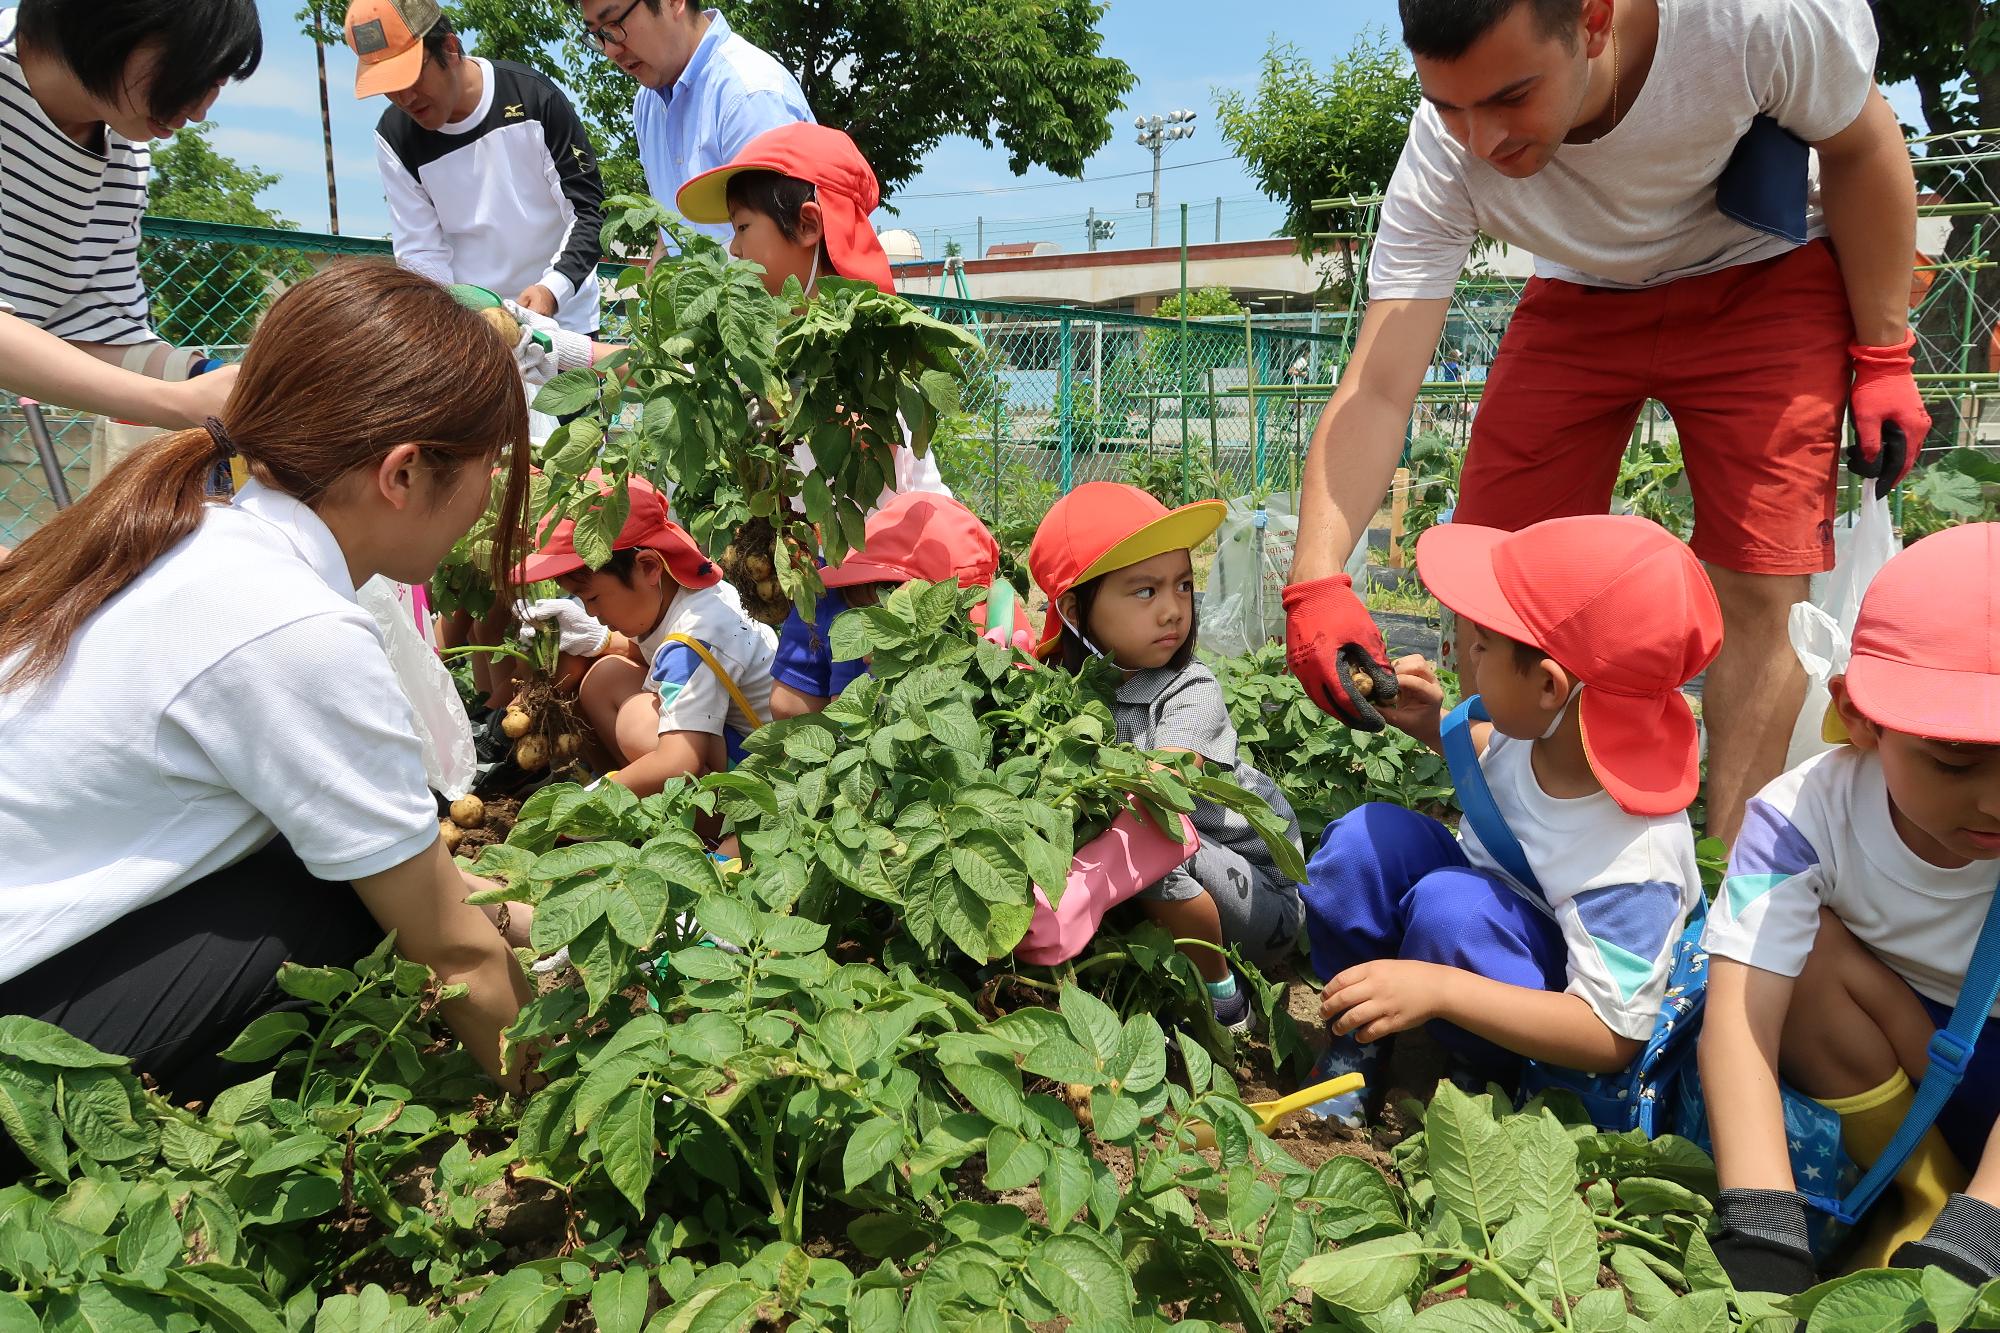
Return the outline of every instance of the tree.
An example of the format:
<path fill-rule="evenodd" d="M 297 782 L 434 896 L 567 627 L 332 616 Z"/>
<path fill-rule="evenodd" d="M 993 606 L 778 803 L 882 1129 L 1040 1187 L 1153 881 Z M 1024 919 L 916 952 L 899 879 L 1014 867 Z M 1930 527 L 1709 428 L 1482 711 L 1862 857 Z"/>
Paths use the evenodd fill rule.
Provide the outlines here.
<path fill-rule="evenodd" d="M 314 42 L 316 59 L 328 199 L 329 231 L 337 234 L 339 230 L 338 208 L 326 58 L 326 47 L 345 43 L 342 28 L 343 9 L 337 8 L 333 0 L 307 0 L 306 5 L 295 13 L 294 20 L 300 24 L 302 32 Z"/>
<path fill-rule="evenodd" d="M 720 0 L 730 24 L 796 74 L 818 121 L 850 132 L 877 173 L 885 197 L 916 173 L 925 152 L 951 134 L 1003 145 L 1017 174 L 1036 164 L 1073 177 L 1112 134 L 1111 117 L 1137 79 L 1124 62 L 1100 54 L 1102 0 L 861 0 L 836 6 L 813 0 Z M 476 53 L 522 61 L 571 88 L 598 150 L 608 193 L 645 192 L 630 123 L 636 85 L 585 40 L 574 0 L 461 0 L 446 7 L 459 31 L 473 34 Z"/>
<path fill-rule="evenodd" d="M 296 252 L 255 247 L 234 242 L 160 238 L 144 241 L 141 258 L 148 275 L 156 331 L 167 341 L 184 346 L 223 346 L 243 343 L 271 294 L 310 271 L 310 265 Z M 215 150 L 206 140 L 207 125 L 192 125 L 181 130 L 152 156 L 148 211 L 156 216 L 256 227 L 292 229 L 294 224 L 258 203 L 258 195 L 279 181 L 277 175 L 245 167 Z"/>
<path fill-rule="evenodd" d="M 1296 239 L 1305 256 L 1328 248 L 1315 234 L 1329 228 L 1312 207 L 1315 200 L 1376 192 L 1388 184 L 1419 96 L 1417 79 L 1401 45 L 1378 29 L 1363 32 L 1352 49 L 1322 71 L 1294 45 L 1273 41 L 1266 54 L 1254 99 L 1232 90 L 1217 96 L 1218 121 L 1223 138 L 1249 166 L 1264 193 L 1288 206 L 1282 232 Z M 1335 213 L 1333 231 L 1353 231 L 1361 220 L 1351 213 Z"/>

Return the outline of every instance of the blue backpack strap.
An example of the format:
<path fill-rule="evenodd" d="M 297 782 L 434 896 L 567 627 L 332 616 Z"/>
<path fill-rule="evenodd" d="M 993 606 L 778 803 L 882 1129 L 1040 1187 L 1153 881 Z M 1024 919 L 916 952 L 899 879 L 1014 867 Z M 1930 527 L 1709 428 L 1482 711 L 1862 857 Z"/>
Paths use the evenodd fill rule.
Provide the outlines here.
<path fill-rule="evenodd" d="M 1808 1194 L 1812 1204 L 1839 1220 L 1851 1224 L 1868 1211 L 1891 1182 L 1933 1124 L 1964 1077 L 1978 1039 L 2000 993 L 2000 893 L 1989 905 L 1958 999 L 1947 1025 L 1934 1034 L 1929 1045 L 1929 1062 L 1910 1109 L 1882 1154 L 1844 1198 L 1832 1201 Z"/>
<path fill-rule="evenodd" d="M 1490 722 L 1489 713 L 1478 695 L 1466 698 L 1444 719 L 1441 729 L 1442 747 L 1465 823 L 1470 826 L 1494 861 L 1519 884 L 1546 900 L 1542 889 L 1517 838 L 1512 833 L 1493 798 L 1473 744 L 1470 727 L 1473 721 Z"/>

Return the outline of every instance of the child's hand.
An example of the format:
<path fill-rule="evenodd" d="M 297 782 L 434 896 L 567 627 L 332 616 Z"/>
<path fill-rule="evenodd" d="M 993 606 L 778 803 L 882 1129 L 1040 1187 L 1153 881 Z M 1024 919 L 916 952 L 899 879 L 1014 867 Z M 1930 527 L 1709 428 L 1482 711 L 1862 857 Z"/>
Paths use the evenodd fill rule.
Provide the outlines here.
<path fill-rule="evenodd" d="M 1418 653 L 1399 658 L 1394 664 L 1398 687 L 1395 704 L 1379 709 L 1388 724 L 1425 743 L 1435 743 L 1440 730 L 1443 696 L 1443 688 L 1431 663 Z"/>
<path fill-rule="evenodd" d="M 1440 1016 L 1446 987 L 1455 969 L 1436 964 L 1402 959 L 1381 959 L 1358 965 L 1337 975 L 1325 986 L 1320 1011 L 1336 1035 L 1353 1035 L 1359 1042 L 1372 1042 L 1422 1024 Z"/>

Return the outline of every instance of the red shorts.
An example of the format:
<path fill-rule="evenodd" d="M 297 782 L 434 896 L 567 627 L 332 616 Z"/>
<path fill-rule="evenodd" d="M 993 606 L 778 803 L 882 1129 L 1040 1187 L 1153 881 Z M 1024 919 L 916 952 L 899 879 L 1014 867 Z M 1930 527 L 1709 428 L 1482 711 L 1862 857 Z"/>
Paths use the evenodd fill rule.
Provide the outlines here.
<path fill-rule="evenodd" d="M 1850 381 L 1851 312 L 1835 258 L 1825 241 L 1815 241 L 1778 257 L 1639 290 L 1597 288 L 1560 280 L 1532 279 L 1507 328 L 1474 419 L 1455 521 L 1513 530 L 1553 517 L 1606 512 L 1639 412 L 1649 398 L 1661 401 L 1676 422 L 1696 511 L 1691 550 L 1705 562 L 1748 574 L 1803 574 L 1831 569 L 1840 434 Z"/>

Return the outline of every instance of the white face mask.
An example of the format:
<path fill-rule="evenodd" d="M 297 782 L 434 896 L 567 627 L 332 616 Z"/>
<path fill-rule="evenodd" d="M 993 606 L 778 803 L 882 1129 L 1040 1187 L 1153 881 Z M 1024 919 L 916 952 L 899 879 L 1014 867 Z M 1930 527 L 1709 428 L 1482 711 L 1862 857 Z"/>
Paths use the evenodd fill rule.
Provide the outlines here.
<path fill-rule="evenodd" d="M 1058 605 L 1056 612 L 1068 633 L 1074 635 L 1092 656 L 1106 659 L 1116 665 L 1116 659 L 1098 648 L 1061 610 Z"/>
<path fill-rule="evenodd" d="M 1569 709 L 1579 695 L 1584 684 L 1579 680 L 1573 686 L 1563 705 L 1559 708 L 1554 718 L 1538 739 L 1545 740 L 1552 738 L 1564 723 Z"/>

